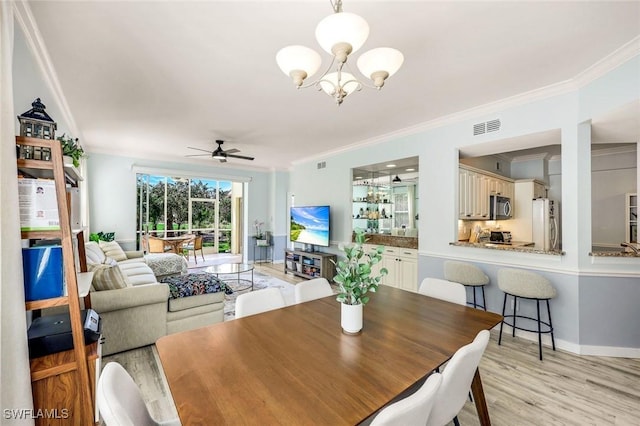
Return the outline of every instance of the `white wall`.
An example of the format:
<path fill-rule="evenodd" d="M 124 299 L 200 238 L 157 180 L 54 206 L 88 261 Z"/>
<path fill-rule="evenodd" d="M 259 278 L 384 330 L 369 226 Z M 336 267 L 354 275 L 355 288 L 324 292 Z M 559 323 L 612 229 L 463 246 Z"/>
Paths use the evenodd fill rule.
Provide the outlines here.
<path fill-rule="evenodd" d="M 401 137 L 326 158 L 327 169 L 316 170 L 314 162 L 297 164 L 292 170 L 291 183 L 297 202 L 313 204 L 327 203 L 332 205 L 332 240 L 347 241 L 351 233 L 350 169 L 359 165 L 376 163 L 418 154 L 420 167 L 419 280 L 427 276 L 442 277 L 441 263 L 447 258 L 475 262 L 491 273 L 493 283 L 487 288 L 490 308 L 500 309 L 501 294 L 494 283 L 496 270 L 505 266 L 535 270 L 547 276 L 558 290 L 558 297 L 552 302 L 553 318 L 562 347 L 579 352 L 581 343 L 598 346 L 598 342 L 619 348 L 640 348 L 636 321 L 623 321 L 626 315 L 610 316 L 607 312 L 621 301 L 636 297 L 637 287 L 629 286 L 629 280 L 637 282 L 640 277 L 639 258 L 591 258 L 591 139 L 589 119 L 595 114 L 600 115 L 640 98 L 640 56 L 636 56 L 604 76 L 577 90 L 512 107 L 484 116 L 476 116 L 456 123 L 429 129 L 414 135 Z M 451 246 L 458 233 L 457 206 L 458 150 L 467 147 L 494 147 L 497 140 L 528 135 L 560 128 L 561 158 L 552 158 L 547 165 L 551 190 L 548 196 L 560 201 L 564 255 L 560 256 L 509 252 Z M 500 116 L 502 127 L 499 132 L 474 137 L 471 130 L 473 123 Z M 598 277 L 600 286 L 583 291 L 582 287 L 593 283 L 592 277 Z M 595 321 L 602 322 L 596 331 L 587 326 Z M 504 153 L 513 149 L 503 146 Z"/>
<path fill-rule="evenodd" d="M 129 249 L 136 238 L 136 173 L 131 169 L 134 165 L 147 168 L 156 169 L 184 170 L 186 174 L 193 175 L 200 171 L 205 176 L 214 176 L 218 174 L 229 181 L 234 177 L 251 179 L 244 201 L 248 212 L 247 232 L 244 236 L 253 235 L 253 220 L 268 221 L 270 216 L 269 209 L 270 201 L 273 197 L 270 188 L 270 173 L 219 167 L 208 165 L 199 165 L 165 162 L 100 154 L 90 154 L 87 160 L 90 216 L 91 232 L 115 232 L 117 241 L 125 243 Z"/>

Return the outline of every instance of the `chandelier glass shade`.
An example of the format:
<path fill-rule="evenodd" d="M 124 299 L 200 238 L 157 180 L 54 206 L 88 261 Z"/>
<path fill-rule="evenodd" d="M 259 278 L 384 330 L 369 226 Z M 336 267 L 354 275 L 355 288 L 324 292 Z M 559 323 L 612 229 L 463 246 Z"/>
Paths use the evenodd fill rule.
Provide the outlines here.
<path fill-rule="evenodd" d="M 364 87 L 382 88 L 386 79 L 396 73 L 402 65 L 404 58 L 401 52 L 393 48 L 385 47 L 370 50 L 361 55 L 357 62 L 357 66 L 361 73 L 372 81 L 373 86 L 369 86 L 355 77 L 352 73 L 342 71 L 350 55 L 360 49 L 367 40 L 369 33 L 369 26 L 363 18 L 355 14 L 342 12 L 342 0 L 331 2 L 335 13 L 326 17 L 318 23 L 315 34 L 318 42 L 322 49 L 331 54 L 332 58 L 330 65 L 318 79 L 308 84 L 304 85 L 305 80 L 316 73 L 322 62 L 319 54 L 312 49 L 304 46 L 296 45 L 284 47 L 276 54 L 276 61 L 282 71 L 293 79 L 294 85 L 298 88 L 304 88 L 314 86 L 333 97 L 339 106 L 345 97 L 354 91 L 360 90 Z M 335 67 L 335 72 L 330 71 Z"/>
<path fill-rule="evenodd" d="M 315 51 L 307 47 L 299 45 L 294 45 L 283 48 L 276 54 L 276 60 L 281 70 L 287 75 L 292 77 L 296 86 L 300 86 L 305 78 L 310 77 L 316 73 L 320 66 L 322 61 L 320 55 Z"/>
<path fill-rule="evenodd" d="M 352 74 L 345 72 L 341 72 L 340 77 L 338 72 L 334 72 L 325 75 L 319 82 L 319 86 L 324 92 L 330 96 L 335 97 L 337 93 L 335 92 L 342 90 L 342 98 L 357 90 L 361 90 L 361 85 Z"/>
<path fill-rule="evenodd" d="M 315 35 L 317 40 L 320 45 L 327 53 L 337 55 L 333 48 L 336 46 L 343 47 L 341 44 L 350 46 L 350 50 L 347 54 L 355 52 L 361 48 L 368 38 L 369 32 L 369 27 L 366 21 L 361 17 L 352 13 L 340 12 L 328 16 L 319 22 L 316 28 Z"/>

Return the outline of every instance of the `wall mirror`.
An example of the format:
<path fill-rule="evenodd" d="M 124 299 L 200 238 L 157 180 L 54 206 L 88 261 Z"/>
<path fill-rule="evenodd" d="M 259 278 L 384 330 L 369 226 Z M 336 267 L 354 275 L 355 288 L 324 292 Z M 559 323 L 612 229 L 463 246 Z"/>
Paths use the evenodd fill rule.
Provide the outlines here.
<path fill-rule="evenodd" d="M 418 207 L 418 178 L 419 174 L 418 157 L 412 157 L 379 163 L 367 165 L 352 169 L 352 229 L 362 228 L 368 233 L 384 234 L 398 236 L 417 237 L 419 216 Z"/>

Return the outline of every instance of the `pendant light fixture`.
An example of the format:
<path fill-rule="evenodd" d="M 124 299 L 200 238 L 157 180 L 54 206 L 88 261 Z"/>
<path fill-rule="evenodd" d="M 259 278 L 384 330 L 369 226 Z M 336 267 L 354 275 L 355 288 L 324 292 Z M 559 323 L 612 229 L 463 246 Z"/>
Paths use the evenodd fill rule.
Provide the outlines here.
<path fill-rule="evenodd" d="M 351 54 L 360 49 L 368 38 L 369 32 L 369 27 L 366 21 L 361 17 L 352 13 L 342 12 L 342 0 L 330 0 L 334 13 L 326 17 L 318 23 L 315 33 L 317 41 L 324 51 L 332 55 L 331 63 L 324 73 L 316 80 L 303 86 L 304 81 L 316 73 L 322 62 L 320 55 L 315 51 L 305 46 L 295 45 L 284 47 L 276 54 L 276 60 L 281 70 L 293 79 L 294 85 L 298 88 L 316 87 L 331 96 L 339 106 L 347 95 L 364 87 L 382 89 L 386 79 L 398 71 L 403 62 L 404 58 L 401 52 L 395 49 L 387 47 L 375 48 L 364 53 L 357 59 L 357 66 L 361 73 L 372 81 L 372 86 L 366 85 L 349 72 L 343 72 L 343 68 Z M 335 72 L 329 72 L 335 67 Z"/>

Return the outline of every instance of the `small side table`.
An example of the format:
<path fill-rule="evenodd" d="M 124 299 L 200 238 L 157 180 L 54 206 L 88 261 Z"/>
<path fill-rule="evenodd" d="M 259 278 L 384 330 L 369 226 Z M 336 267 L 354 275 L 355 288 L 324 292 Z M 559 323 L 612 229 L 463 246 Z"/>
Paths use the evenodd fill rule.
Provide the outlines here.
<path fill-rule="evenodd" d="M 273 250 L 271 244 L 263 245 L 258 245 L 256 240 L 256 244 L 253 247 L 253 257 L 254 263 L 261 263 L 268 262 L 273 263 Z M 256 249 L 258 249 L 258 254 L 260 257 L 256 257 Z M 264 252 L 264 258 L 261 256 Z"/>

